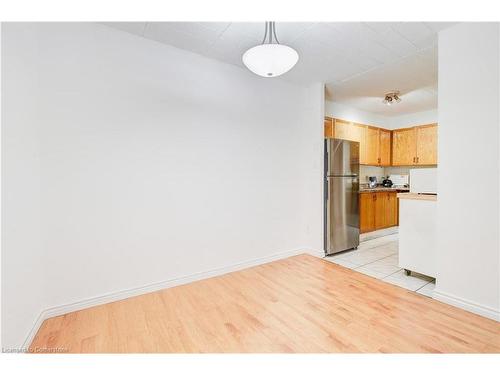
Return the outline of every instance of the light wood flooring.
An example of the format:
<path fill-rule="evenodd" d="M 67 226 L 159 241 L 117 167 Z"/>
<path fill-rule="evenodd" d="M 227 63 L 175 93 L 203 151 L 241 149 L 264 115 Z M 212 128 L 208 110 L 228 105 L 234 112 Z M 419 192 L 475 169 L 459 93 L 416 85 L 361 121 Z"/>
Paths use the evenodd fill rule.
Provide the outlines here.
<path fill-rule="evenodd" d="M 330 352 L 500 352 L 500 323 L 467 312 L 310 255 L 300 255 L 236 272 L 67 314 L 45 320 L 30 347 L 62 348 L 70 352 Z"/>

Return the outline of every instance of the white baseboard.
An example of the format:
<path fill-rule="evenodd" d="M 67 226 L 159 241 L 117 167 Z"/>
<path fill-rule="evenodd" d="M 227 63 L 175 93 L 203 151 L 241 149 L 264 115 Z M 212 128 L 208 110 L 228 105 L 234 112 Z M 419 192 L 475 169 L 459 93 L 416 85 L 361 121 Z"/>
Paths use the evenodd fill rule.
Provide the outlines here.
<path fill-rule="evenodd" d="M 250 260 L 207 271 L 200 272 L 139 287 L 115 292 L 64 305 L 53 307 L 42 311 L 30 331 L 23 344 L 23 348 L 28 348 L 42 324 L 44 320 L 57 316 L 95 306 L 104 304 L 168 288 L 232 272 L 266 263 L 296 255 L 306 253 L 314 256 L 321 257 L 325 256 L 323 251 L 306 248 L 301 248 L 277 253 L 271 255 Z"/>
<path fill-rule="evenodd" d="M 453 306 L 458 307 L 465 310 L 500 322 L 500 311 L 487 306 L 481 305 L 476 303 L 439 290 L 434 290 L 433 294 L 433 298 L 437 300 Z"/>

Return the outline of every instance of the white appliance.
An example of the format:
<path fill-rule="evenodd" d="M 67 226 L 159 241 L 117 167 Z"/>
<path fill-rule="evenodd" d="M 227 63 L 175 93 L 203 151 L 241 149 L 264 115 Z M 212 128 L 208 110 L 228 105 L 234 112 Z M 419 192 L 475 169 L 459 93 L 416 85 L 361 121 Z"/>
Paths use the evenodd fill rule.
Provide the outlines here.
<path fill-rule="evenodd" d="M 409 175 L 405 174 L 401 175 L 391 174 L 389 177 L 393 184 L 393 187 L 399 188 L 408 187 L 409 181 Z"/>
<path fill-rule="evenodd" d="M 417 169 L 410 169 L 410 192 L 420 194 L 437 194 L 437 168 L 421 168 Z"/>

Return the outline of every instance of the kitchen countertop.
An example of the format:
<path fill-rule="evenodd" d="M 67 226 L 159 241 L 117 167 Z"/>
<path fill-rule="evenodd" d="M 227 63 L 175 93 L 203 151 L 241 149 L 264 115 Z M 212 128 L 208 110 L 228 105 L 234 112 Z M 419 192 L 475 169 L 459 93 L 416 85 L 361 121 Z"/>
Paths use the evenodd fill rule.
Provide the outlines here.
<path fill-rule="evenodd" d="M 360 187 L 359 192 L 362 193 L 381 192 L 387 191 L 402 192 L 409 192 L 409 188 L 397 187 L 385 187 L 381 186 L 379 187 L 372 188 L 366 187 Z"/>
<path fill-rule="evenodd" d="M 437 201 L 437 195 L 411 193 L 407 192 L 409 193 L 399 193 L 397 196 L 398 198 L 403 199 L 422 200 L 431 201 Z"/>

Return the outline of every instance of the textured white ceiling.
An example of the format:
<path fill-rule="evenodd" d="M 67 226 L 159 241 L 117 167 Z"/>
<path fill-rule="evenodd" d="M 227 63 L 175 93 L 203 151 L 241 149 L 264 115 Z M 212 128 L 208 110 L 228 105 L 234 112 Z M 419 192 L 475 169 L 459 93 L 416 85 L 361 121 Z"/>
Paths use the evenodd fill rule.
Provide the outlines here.
<path fill-rule="evenodd" d="M 385 115 L 398 115 L 437 108 L 437 32 L 453 24 L 450 23 L 406 22 L 391 22 L 284 23 L 276 22 L 278 40 L 296 49 L 300 57 L 298 64 L 281 78 L 294 83 L 304 85 L 316 82 L 327 82 L 327 98 L 364 110 Z M 228 63 L 243 67 L 241 56 L 248 48 L 261 43 L 264 31 L 264 23 L 195 22 L 138 22 L 128 23 L 113 22 L 106 25 Z M 380 103 L 385 93 L 395 89 L 401 91 L 403 100 L 399 104 L 388 107 Z"/>

